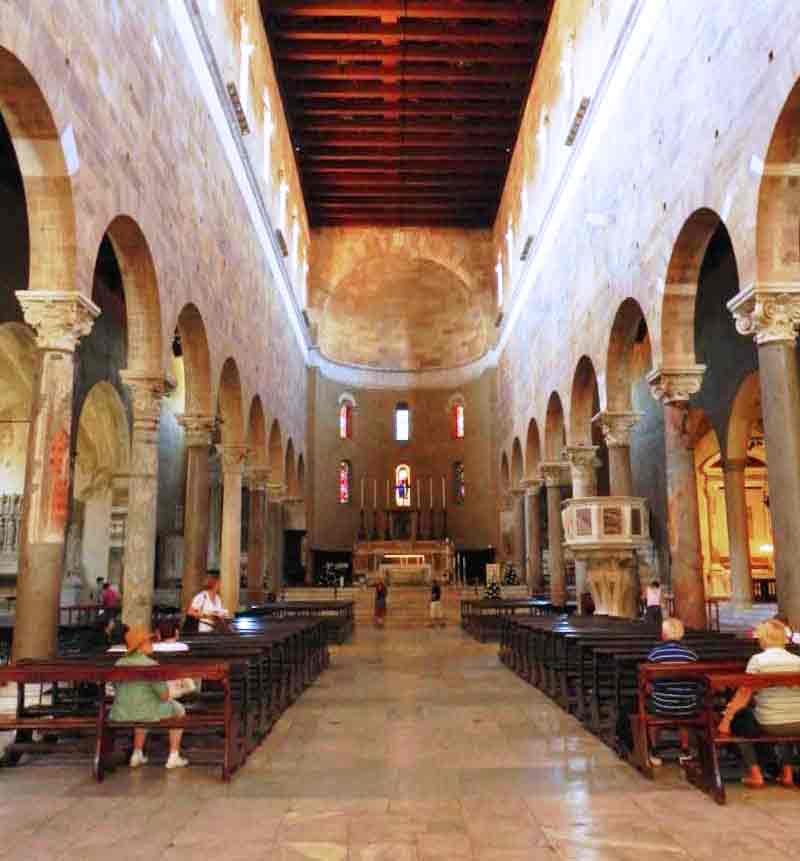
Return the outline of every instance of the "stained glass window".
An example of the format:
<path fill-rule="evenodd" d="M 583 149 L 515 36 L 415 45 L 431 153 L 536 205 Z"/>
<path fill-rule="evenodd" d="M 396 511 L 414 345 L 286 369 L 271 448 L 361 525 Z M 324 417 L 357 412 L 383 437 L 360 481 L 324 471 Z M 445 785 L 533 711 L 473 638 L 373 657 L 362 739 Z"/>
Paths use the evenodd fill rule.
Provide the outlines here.
<path fill-rule="evenodd" d="M 350 439 L 352 436 L 352 405 L 348 403 L 343 403 L 340 408 L 339 423 L 339 431 L 341 439 Z"/>
<path fill-rule="evenodd" d="M 459 403 L 458 403 L 453 406 L 453 436 L 457 439 L 464 439 L 464 405 Z"/>
<path fill-rule="evenodd" d="M 410 507 L 411 503 L 411 471 L 409 466 L 402 464 L 396 468 L 395 477 L 395 493 L 396 505 L 399 507 Z"/>
<path fill-rule="evenodd" d="M 397 441 L 409 441 L 410 437 L 410 411 L 407 403 L 402 402 L 396 405 L 395 416 L 395 437 Z"/>
<path fill-rule="evenodd" d="M 454 463 L 453 471 L 454 491 L 454 496 L 456 504 L 463 504 L 465 499 L 465 488 L 464 467 L 463 462 L 459 461 Z"/>
<path fill-rule="evenodd" d="M 346 504 L 350 502 L 351 464 L 346 460 L 342 460 L 339 465 L 339 500 L 340 504 Z"/>

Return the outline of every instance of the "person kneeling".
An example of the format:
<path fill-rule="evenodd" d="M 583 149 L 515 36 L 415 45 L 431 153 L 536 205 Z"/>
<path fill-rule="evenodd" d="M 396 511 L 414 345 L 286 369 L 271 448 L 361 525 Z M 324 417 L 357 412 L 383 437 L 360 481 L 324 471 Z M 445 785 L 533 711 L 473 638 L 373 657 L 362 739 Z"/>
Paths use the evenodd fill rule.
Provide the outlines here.
<path fill-rule="evenodd" d="M 733 731 L 738 737 L 749 738 L 800 734 L 800 689 L 785 687 L 770 687 L 757 692 L 741 686 L 728 704 L 718 727 L 719 734 L 726 735 Z M 785 623 L 772 618 L 758 626 L 754 632 L 763 651 L 750 658 L 746 668 L 747 674 L 768 673 L 800 673 L 800 657 L 786 650 L 787 634 Z M 739 746 L 747 772 L 741 782 L 752 788 L 762 788 L 765 783 L 762 769 L 759 764 L 754 742 L 742 742 Z M 791 745 L 775 744 L 775 751 L 780 770 L 778 782 L 785 787 L 794 787 L 793 771 L 790 763 Z M 754 698 L 755 706 L 750 705 Z"/>
<path fill-rule="evenodd" d="M 182 718 L 185 714 L 184 706 L 171 698 L 167 682 L 134 681 L 118 683 L 109 717 L 112 722 L 122 722 L 140 724 L 154 723 L 174 718 Z M 118 667 L 140 667 L 157 665 L 157 661 L 150 657 L 153 651 L 152 635 L 145 626 L 132 626 L 125 635 L 127 653 L 115 663 Z M 180 755 L 181 729 L 171 729 L 169 733 L 169 757 L 166 764 L 167 770 L 187 766 L 188 761 Z M 133 768 L 146 764 L 147 759 L 144 755 L 146 728 L 137 726 L 134 730 L 134 746 L 129 765 Z"/>

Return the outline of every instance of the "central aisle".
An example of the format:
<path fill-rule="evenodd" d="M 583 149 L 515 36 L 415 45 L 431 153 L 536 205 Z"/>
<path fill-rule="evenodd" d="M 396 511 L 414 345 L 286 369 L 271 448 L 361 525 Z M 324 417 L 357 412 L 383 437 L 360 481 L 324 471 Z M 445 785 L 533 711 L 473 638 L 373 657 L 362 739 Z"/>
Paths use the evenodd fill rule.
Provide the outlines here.
<path fill-rule="evenodd" d="M 452 625 L 447 630 L 357 629 L 355 642 L 335 649 L 330 669 L 290 709 L 228 787 L 220 783 L 218 769 L 193 768 L 167 773 L 158 763 L 136 771 L 120 767 L 100 786 L 87 775 L 87 765 L 48 761 L 0 771 L 0 859 L 51 861 L 130 859 L 173 861 L 217 857 L 232 861 L 435 861 L 653 861 L 723 857 L 728 861 L 790 858 L 797 838 L 797 796 L 778 789 L 755 793 L 731 792 L 731 803 L 723 809 L 681 781 L 674 768 L 653 784 L 643 779 L 564 713 L 499 663 L 496 644 L 477 644 Z"/>

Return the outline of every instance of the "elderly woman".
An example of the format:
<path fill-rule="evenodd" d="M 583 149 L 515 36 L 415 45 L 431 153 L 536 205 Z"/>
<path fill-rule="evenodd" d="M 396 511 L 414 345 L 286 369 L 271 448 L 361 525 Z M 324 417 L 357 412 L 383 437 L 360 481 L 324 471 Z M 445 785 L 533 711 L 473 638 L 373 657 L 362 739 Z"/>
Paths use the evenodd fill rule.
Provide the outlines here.
<path fill-rule="evenodd" d="M 767 735 L 778 736 L 800 734 L 800 688 L 773 687 L 755 692 L 743 686 L 736 693 L 727 706 L 718 730 L 722 734 L 733 732 L 738 736 L 749 738 Z M 757 627 L 755 633 L 762 650 L 751 658 L 746 667 L 746 673 L 800 673 L 800 657 L 787 651 L 787 634 L 784 622 L 771 618 Z M 752 788 L 764 787 L 765 780 L 758 762 L 754 743 L 740 743 L 740 748 L 747 772 L 741 782 Z M 776 744 L 775 749 L 780 768 L 779 783 L 787 787 L 794 786 L 793 770 L 789 762 L 790 750 L 787 745 Z"/>
<path fill-rule="evenodd" d="M 183 717 L 185 713 L 184 707 L 171 697 L 167 682 L 136 681 L 119 683 L 116 687 L 115 699 L 109 716 L 111 721 L 142 724 L 155 723 L 166 719 Z M 118 667 L 141 667 L 158 665 L 151 655 L 153 651 L 152 634 L 143 626 L 131 626 L 125 636 L 127 653 L 115 663 Z M 169 730 L 169 755 L 166 765 L 167 770 L 187 766 L 187 760 L 180 756 L 181 729 Z M 131 768 L 136 768 L 148 762 L 143 752 L 147 729 L 137 726 L 134 731 L 134 749 L 129 763 Z"/>

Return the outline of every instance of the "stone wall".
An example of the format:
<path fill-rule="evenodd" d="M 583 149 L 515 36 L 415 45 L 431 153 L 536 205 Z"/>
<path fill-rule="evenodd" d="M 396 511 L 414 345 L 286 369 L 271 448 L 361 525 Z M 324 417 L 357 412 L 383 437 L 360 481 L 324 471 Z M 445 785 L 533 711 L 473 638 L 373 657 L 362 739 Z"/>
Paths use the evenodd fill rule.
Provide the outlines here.
<path fill-rule="evenodd" d="M 434 502 L 438 525 L 441 507 L 441 478 L 446 476 L 448 535 L 461 547 L 478 549 L 497 545 L 497 505 L 492 426 L 493 372 L 487 372 L 479 379 L 457 390 L 428 390 L 354 389 L 318 376 L 314 409 L 314 497 L 311 509 L 311 544 L 315 549 L 351 549 L 358 531 L 361 479 L 365 478 L 365 506 L 371 526 L 373 506 L 373 481 L 377 478 L 377 503 L 379 511 L 385 509 L 387 478 L 393 485 L 395 467 L 403 462 L 411 467 L 414 505 L 418 478 L 421 486 L 422 506 L 427 511 L 430 504 L 430 477 L 433 476 Z M 403 400 L 411 409 L 411 442 L 399 443 L 394 440 L 394 409 Z M 350 395 L 355 402 L 352 439 L 342 440 L 339 435 L 339 402 L 342 395 Z M 463 395 L 465 407 L 465 438 L 452 439 L 452 417 L 448 405 L 456 394 Z M 338 503 L 338 466 L 344 458 L 352 465 L 351 503 Z M 464 462 L 466 494 L 464 505 L 453 503 L 453 463 Z"/>
<path fill-rule="evenodd" d="M 34 4 L 4 4 L 0 10 L 0 46 L 15 56 L 32 75 L 52 116 L 67 158 L 70 207 L 75 216 L 75 283 L 51 284 L 51 289 L 78 289 L 90 296 L 97 250 L 108 225 L 121 213 L 131 218 L 141 230 L 153 261 L 158 290 L 161 361 L 165 374 L 169 372 L 171 342 L 180 310 L 190 301 L 197 306 L 205 324 L 211 357 L 211 385 L 215 394 L 223 361 L 233 356 L 239 370 L 245 417 L 252 397 L 260 395 L 269 423 L 276 416 L 300 452 L 305 438 L 304 359 L 263 250 L 182 44 L 169 3 L 84 3 L 77 0 L 46 1 Z M 280 128 L 280 154 L 285 161 L 285 127 Z M 224 43 L 220 30 L 212 40 L 220 54 Z M 295 179 L 290 177 L 295 203 L 302 206 Z M 0 111 L 12 94 L 0 92 Z M 267 196 L 274 190 L 274 180 L 263 185 Z M 207 3 L 198 4 L 207 15 Z"/>

